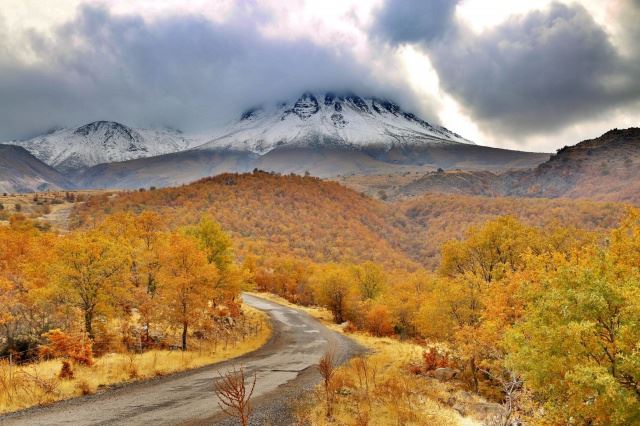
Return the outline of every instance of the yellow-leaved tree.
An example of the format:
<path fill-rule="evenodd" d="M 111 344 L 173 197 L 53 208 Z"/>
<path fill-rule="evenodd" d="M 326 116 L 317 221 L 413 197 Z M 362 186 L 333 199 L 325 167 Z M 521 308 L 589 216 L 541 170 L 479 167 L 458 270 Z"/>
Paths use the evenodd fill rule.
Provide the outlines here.
<path fill-rule="evenodd" d="M 554 268 L 547 267 L 539 276 L 539 291 L 531 293 L 522 319 L 505 338 L 505 345 L 508 349 L 507 365 L 524 378 L 525 385 L 533 391 L 533 396 L 546 408 L 543 423 L 554 424 L 628 425 L 640 423 L 640 293 L 640 222 L 637 212 L 632 212 L 623 225 L 612 233 L 607 246 L 587 245 L 567 258 L 554 258 Z"/>
<path fill-rule="evenodd" d="M 58 285 L 58 294 L 61 300 L 68 305 L 79 309 L 83 314 L 85 332 L 93 338 L 93 322 L 97 315 L 107 316 L 113 307 L 114 295 L 118 290 L 122 289 L 126 282 L 124 274 L 128 265 L 128 259 L 126 253 L 115 239 L 109 237 L 99 230 L 91 230 L 82 232 L 76 232 L 61 238 L 56 248 L 56 258 L 53 267 L 54 278 Z"/>
<path fill-rule="evenodd" d="M 203 216 L 197 225 L 187 227 L 183 228 L 184 233 L 197 241 L 199 247 L 205 254 L 208 262 L 216 267 L 218 271 L 217 279 L 214 283 L 216 290 L 212 301 L 215 305 L 231 300 L 239 294 L 243 283 L 247 278 L 243 270 L 234 263 L 233 242 L 230 236 L 224 231 L 219 223 L 209 216 Z"/>
<path fill-rule="evenodd" d="M 159 278 L 162 284 L 162 303 L 168 320 L 175 326 L 181 329 L 181 342 L 182 350 L 187 350 L 189 327 L 208 317 L 212 300 L 216 299 L 216 295 L 219 289 L 216 285 L 220 276 L 216 265 L 208 262 L 207 255 L 200 249 L 196 240 L 178 233 L 174 233 L 170 236 L 168 244 L 162 254 Z"/>

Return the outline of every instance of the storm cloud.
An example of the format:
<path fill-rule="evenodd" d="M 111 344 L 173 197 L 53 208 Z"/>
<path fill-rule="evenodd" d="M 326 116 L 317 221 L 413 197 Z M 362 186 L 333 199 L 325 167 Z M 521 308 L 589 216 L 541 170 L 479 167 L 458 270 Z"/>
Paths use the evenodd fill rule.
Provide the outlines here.
<path fill-rule="evenodd" d="M 394 43 L 431 42 L 442 37 L 454 28 L 452 24 L 457 3 L 455 0 L 431 0 L 427 1 L 413 0 L 399 0 L 395 1 L 387 1 L 379 12 L 377 20 L 374 26 L 374 36 L 378 31 L 380 36 Z"/>
<path fill-rule="evenodd" d="M 167 17 L 148 22 L 137 16 L 113 15 L 102 7 L 82 6 L 73 21 L 56 28 L 52 36 L 32 32 L 23 46 L 25 56 L 5 48 L 0 60 L 0 140 L 28 137 L 55 126 L 79 125 L 97 119 L 116 120 L 134 126 L 167 126 L 189 131 L 206 130 L 239 114 L 242 109 L 266 102 L 273 102 L 301 94 L 305 90 L 354 90 L 375 91 L 376 83 L 365 67 L 339 46 L 324 47 L 307 40 L 284 40 L 265 37 L 256 28 L 256 19 L 231 19 L 223 23 L 216 23 L 199 16 L 184 15 Z"/>
<path fill-rule="evenodd" d="M 432 28 L 426 28 L 433 17 L 415 26 L 416 17 L 406 12 L 405 20 L 395 15 L 392 26 L 390 18 L 400 10 L 411 11 L 411 4 L 416 8 L 424 7 L 421 0 L 388 1 L 378 17 L 376 27 L 391 44 L 413 43 L 427 53 L 438 74 L 443 89 L 455 97 L 462 106 L 485 131 L 505 136 L 517 141 L 518 137 L 551 133 L 575 123 L 605 114 L 609 110 L 640 102 L 640 60 L 637 49 L 631 56 L 621 54 L 608 35 L 581 5 L 553 3 L 547 9 L 509 18 L 506 22 L 475 35 L 450 16 L 450 9 L 445 8 L 442 17 L 451 27 L 443 30 L 439 24 Z M 629 13 L 638 9 L 639 1 L 629 0 Z M 449 8 L 455 7 L 456 1 L 449 1 Z M 402 9 L 390 9 L 402 2 Z M 635 31 L 630 24 L 626 31 Z M 412 27 L 400 29 L 402 25 Z M 434 32 L 441 35 L 434 38 Z"/>

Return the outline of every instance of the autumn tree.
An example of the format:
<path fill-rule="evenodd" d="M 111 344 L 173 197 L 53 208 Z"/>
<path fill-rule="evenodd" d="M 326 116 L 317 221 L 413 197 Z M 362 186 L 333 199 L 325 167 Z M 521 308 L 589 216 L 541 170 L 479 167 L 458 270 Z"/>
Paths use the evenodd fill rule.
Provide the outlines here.
<path fill-rule="evenodd" d="M 597 246 L 587 246 L 568 259 L 556 258 L 556 267 L 545 271 L 540 277 L 542 290 L 532 295 L 522 321 L 505 338 L 509 353 L 506 363 L 524 378 L 526 386 L 532 389 L 536 398 L 543 403 L 549 418 L 556 422 L 565 423 L 627 425 L 636 423 L 640 418 L 640 357 L 637 346 L 640 336 L 640 275 L 638 264 L 637 237 L 640 233 L 636 216 L 612 233 L 610 246 L 603 249 Z"/>
<path fill-rule="evenodd" d="M 93 322 L 96 315 L 107 313 L 112 301 L 113 291 L 123 285 L 123 273 L 126 268 L 127 261 L 126 257 L 117 243 L 97 230 L 82 232 L 76 232 L 61 239 L 56 249 L 56 261 L 54 267 L 54 277 L 58 284 L 60 299 L 72 306 L 79 308 L 83 314 L 85 331 L 93 338 Z"/>
<path fill-rule="evenodd" d="M 36 346 L 41 334 L 47 331 L 56 319 L 56 305 L 52 303 L 49 267 L 52 261 L 56 237 L 48 232 L 41 232 L 33 222 L 24 217 L 13 217 L 8 227 L 0 227 L 0 309 L 0 329 L 4 335 L 2 350 L 29 350 Z"/>
<path fill-rule="evenodd" d="M 215 264 L 219 271 L 223 272 L 227 270 L 233 262 L 233 256 L 232 241 L 228 234 L 222 229 L 221 225 L 210 216 L 203 216 L 197 225 L 185 228 L 185 232 L 196 239 L 200 248 L 205 252 L 209 263 Z"/>
<path fill-rule="evenodd" d="M 132 301 L 145 326 L 147 343 L 149 342 L 152 323 L 159 321 L 162 312 L 161 301 L 158 295 L 160 285 L 159 280 L 161 265 L 161 252 L 167 249 L 166 233 L 164 233 L 165 225 L 163 220 L 158 213 L 146 211 L 133 218 L 132 229 L 133 240 L 131 246 L 132 250 L 130 274 L 132 297 Z"/>
<path fill-rule="evenodd" d="M 215 295 L 215 284 L 218 278 L 218 270 L 215 265 L 208 262 L 206 254 L 199 249 L 197 241 L 189 237 L 174 233 L 170 238 L 169 243 L 161 259 L 162 265 L 159 276 L 163 283 L 163 301 L 168 317 L 172 323 L 180 327 L 182 332 L 182 351 L 187 350 L 187 343 L 189 327 L 205 317 L 211 300 Z"/>
<path fill-rule="evenodd" d="M 508 305 L 498 305 L 498 309 L 507 308 L 512 299 L 500 297 L 514 294 L 512 276 L 525 267 L 527 253 L 540 252 L 543 245 L 536 229 L 524 225 L 512 217 L 503 217 L 487 223 L 480 228 L 470 230 L 465 240 L 448 242 L 443 248 L 441 266 L 439 270 L 440 279 L 436 281 L 436 285 L 429 293 L 419 315 L 420 330 L 426 336 L 450 340 L 456 345 L 467 360 L 473 388 L 476 392 L 479 387 L 479 367 L 487 368 L 486 361 L 499 355 L 495 348 L 500 336 L 495 337 L 495 330 L 490 327 L 492 317 L 489 313 L 489 308 L 496 312 L 496 301 L 504 301 Z"/>
<path fill-rule="evenodd" d="M 384 290 L 387 284 L 388 279 L 381 266 L 371 262 L 366 262 L 362 264 L 354 267 L 353 271 L 355 278 L 360 290 L 360 293 L 365 300 L 369 299 L 374 299 L 380 295 Z"/>
<path fill-rule="evenodd" d="M 347 319 L 347 312 L 353 302 L 354 292 L 354 287 L 348 270 L 342 267 L 335 265 L 330 265 L 317 271 L 314 277 L 314 283 L 318 302 L 329 309 L 333 316 L 334 322 L 341 323 Z"/>
<path fill-rule="evenodd" d="M 215 282 L 216 292 L 213 297 L 212 302 L 215 304 L 222 303 L 226 300 L 231 300 L 238 295 L 246 278 L 244 270 L 234 263 L 233 244 L 231 237 L 224 231 L 219 223 L 209 216 L 203 216 L 197 225 L 183 228 L 185 234 L 195 239 L 198 243 L 199 248 L 206 254 L 207 261 L 211 264 L 215 265 L 218 271 L 217 281 Z"/>

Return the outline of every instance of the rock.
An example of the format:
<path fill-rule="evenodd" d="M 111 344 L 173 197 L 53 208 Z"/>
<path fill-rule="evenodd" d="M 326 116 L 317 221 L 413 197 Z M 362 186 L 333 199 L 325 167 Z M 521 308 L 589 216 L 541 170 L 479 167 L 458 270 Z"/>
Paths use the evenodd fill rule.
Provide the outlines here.
<path fill-rule="evenodd" d="M 452 406 L 452 409 L 457 412 L 462 416 L 466 416 L 466 409 L 465 405 L 460 403 L 457 403 Z"/>
<path fill-rule="evenodd" d="M 497 418 L 501 418 L 505 413 L 504 408 L 499 404 L 495 403 L 481 402 L 476 403 L 472 403 L 466 404 L 466 413 L 479 420 L 488 420 Z"/>
<path fill-rule="evenodd" d="M 446 368 L 438 368 L 428 373 L 428 375 L 440 381 L 449 381 L 456 378 L 461 374 L 460 370 L 444 367 Z"/>

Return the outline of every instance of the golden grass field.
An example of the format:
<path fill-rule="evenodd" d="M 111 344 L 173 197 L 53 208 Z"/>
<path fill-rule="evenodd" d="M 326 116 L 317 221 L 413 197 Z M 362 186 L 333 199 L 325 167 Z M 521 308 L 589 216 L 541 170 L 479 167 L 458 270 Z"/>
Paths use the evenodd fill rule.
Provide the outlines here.
<path fill-rule="evenodd" d="M 17 213 L 22 214 L 32 219 L 36 219 L 41 222 L 52 226 L 63 232 L 67 231 L 69 227 L 69 216 L 72 209 L 77 202 L 82 202 L 87 197 L 101 193 L 110 192 L 101 190 L 81 190 L 77 191 L 64 191 L 12 194 L 0 193 L 0 225 L 6 225 L 10 216 Z"/>
<path fill-rule="evenodd" d="M 234 358 L 257 349 L 268 341 L 272 332 L 270 322 L 266 314 L 243 304 L 243 310 L 249 323 L 259 324 L 257 333 L 236 342 L 229 342 L 225 349 L 225 343 L 219 343 L 214 347 L 213 342 L 203 342 L 198 349 L 186 351 L 151 350 L 140 354 L 128 353 L 113 353 L 97 358 L 95 364 L 90 367 L 79 365 L 73 366 L 74 379 L 62 379 L 58 378 L 63 361 L 59 359 L 28 364 L 10 369 L 7 361 L 0 362 L 0 413 L 5 413 L 106 390 L 110 386 L 162 376 L 203 366 Z"/>

